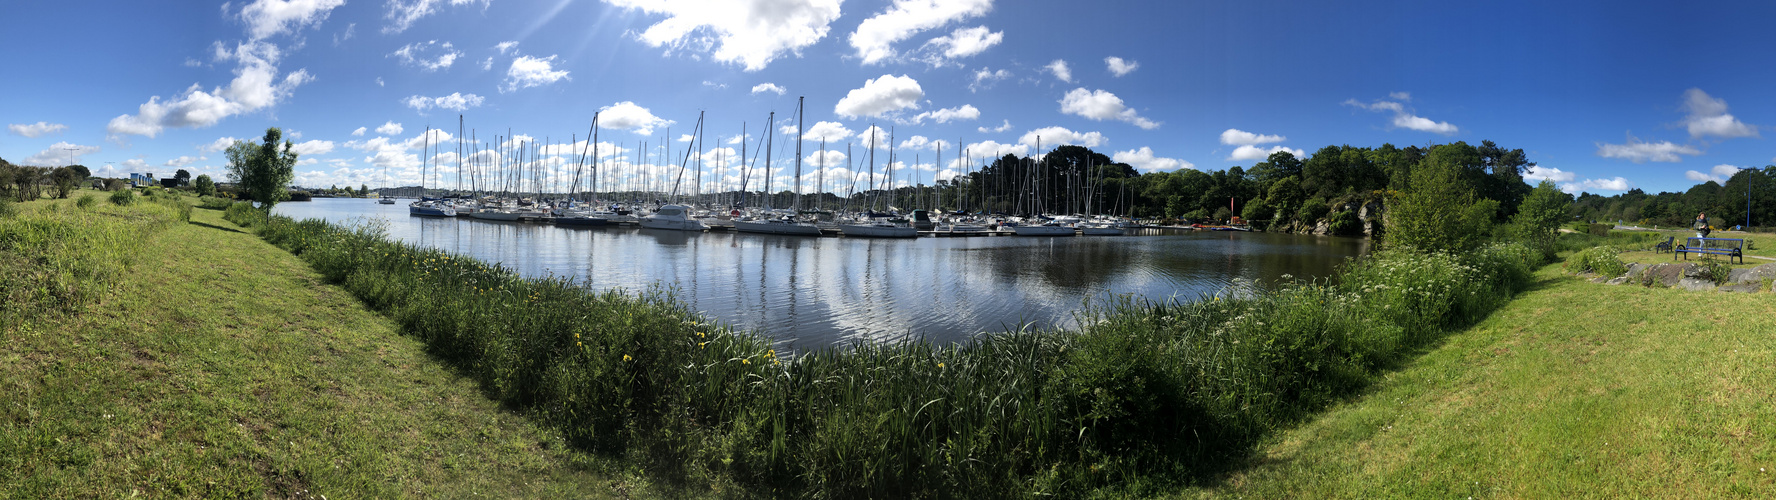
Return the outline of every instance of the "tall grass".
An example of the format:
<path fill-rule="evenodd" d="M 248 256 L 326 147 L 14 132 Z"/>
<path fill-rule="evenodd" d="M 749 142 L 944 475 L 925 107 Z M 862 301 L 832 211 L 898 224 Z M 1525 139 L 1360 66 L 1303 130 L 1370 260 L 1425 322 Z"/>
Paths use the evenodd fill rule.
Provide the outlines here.
<path fill-rule="evenodd" d="M 1526 287 L 1542 255 L 1522 245 L 1493 245 L 1462 256 L 1389 251 L 1349 264 L 1337 283 L 1285 283 L 1263 293 L 1183 302 L 1123 298 L 1082 311 L 1078 331 L 1019 331 L 981 336 L 962 346 L 916 342 L 791 353 L 774 352 L 765 338 L 711 323 L 660 290 L 601 293 L 557 277 L 526 278 L 502 267 L 389 240 L 375 224 L 340 226 L 316 220 L 299 221 L 231 207 L 228 216 L 257 227 L 266 240 L 289 250 L 427 343 L 432 352 L 477 380 L 491 396 L 550 422 L 585 449 L 631 458 L 661 477 L 733 482 L 776 495 L 819 497 L 929 497 L 1082 496 L 1104 487 L 1140 493 L 1156 482 L 1197 478 L 1238 457 L 1253 439 L 1351 393 L 1447 330 L 1485 315 Z"/>
<path fill-rule="evenodd" d="M 139 204 L 130 207 L 102 206 L 78 209 L 56 201 L 14 205 L 17 213 L 0 218 L 0 331 L 8 331 L 33 318 L 46 314 L 74 313 L 98 299 L 126 272 L 147 237 L 186 219 L 177 209 L 161 203 Z"/>

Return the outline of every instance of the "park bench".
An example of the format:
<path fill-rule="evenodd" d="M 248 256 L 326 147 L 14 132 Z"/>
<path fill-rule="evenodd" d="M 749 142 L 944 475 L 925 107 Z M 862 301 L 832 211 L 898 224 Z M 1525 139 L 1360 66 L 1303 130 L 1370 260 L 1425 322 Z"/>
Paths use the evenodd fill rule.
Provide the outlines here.
<path fill-rule="evenodd" d="M 1689 253 L 1696 253 L 1728 256 L 1729 263 L 1736 257 L 1742 265 L 1743 255 L 1744 239 L 1713 238 L 1705 238 L 1691 237 L 1686 239 L 1686 244 L 1677 246 L 1674 250 L 1674 261 L 1677 254 L 1683 254 L 1686 261 Z"/>
<path fill-rule="evenodd" d="M 1655 253 L 1663 253 L 1672 252 L 1673 250 L 1674 237 L 1669 237 L 1666 241 L 1658 243 L 1655 247 Z"/>

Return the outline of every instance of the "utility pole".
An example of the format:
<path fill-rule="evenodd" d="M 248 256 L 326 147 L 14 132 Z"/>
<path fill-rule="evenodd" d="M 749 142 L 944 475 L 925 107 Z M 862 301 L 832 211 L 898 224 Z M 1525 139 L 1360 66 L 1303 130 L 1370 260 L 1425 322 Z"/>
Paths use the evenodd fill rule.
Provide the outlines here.
<path fill-rule="evenodd" d="M 70 161 L 68 165 L 70 166 L 74 165 L 74 152 L 79 150 L 81 148 L 73 147 L 63 148 L 62 149 L 69 151 L 70 157 Z"/>

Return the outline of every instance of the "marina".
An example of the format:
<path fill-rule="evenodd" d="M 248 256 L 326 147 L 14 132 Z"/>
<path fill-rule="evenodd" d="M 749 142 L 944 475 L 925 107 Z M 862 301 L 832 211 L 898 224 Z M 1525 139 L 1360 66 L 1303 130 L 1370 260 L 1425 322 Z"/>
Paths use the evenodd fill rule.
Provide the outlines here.
<path fill-rule="evenodd" d="M 1365 254 L 1372 244 L 1366 239 L 1256 232 L 1226 232 L 1129 228 L 1124 236 L 1015 236 L 1007 230 L 921 231 L 915 238 L 862 238 L 824 231 L 821 237 L 727 231 L 647 229 L 633 223 L 580 226 L 560 224 L 561 220 L 504 221 L 459 217 L 414 217 L 401 204 L 389 205 L 366 199 L 320 198 L 311 202 L 279 204 L 276 213 L 298 218 L 321 218 L 340 223 L 377 221 L 396 239 L 498 263 L 527 276 L 567 276 L 595 289 L 644 290 L 655 285 L 671 288 L 689 307 L 741 328 L 758 330 L 793 348 L 817 348 L 859 341 L 896 341 L 917 338 L 943 343 L 963 342 L 978 332 L 1015 329 L 1025 324 L 1042 328 L 1074 326 L 1076 313 L 1089 303 L 1126 295 L 1156 300 L 1194 300 L 1205 294 L 1239 293 L 1257 282 L 1327 277 L 1348 258 Z"/>

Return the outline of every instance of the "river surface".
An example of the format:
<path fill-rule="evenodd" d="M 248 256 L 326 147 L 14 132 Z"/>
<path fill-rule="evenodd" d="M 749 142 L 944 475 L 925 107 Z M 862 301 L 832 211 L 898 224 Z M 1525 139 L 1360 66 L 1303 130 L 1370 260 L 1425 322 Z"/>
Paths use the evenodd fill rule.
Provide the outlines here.
<path fill-rule="evenodd" d="M 1340 264 L 1369 250 L 1369 240 L 1293 234 L 1156 230 L 1132 231 L 1126 236 L 920 238 L 908 240 L 785 236 L 727 232 L 694 233 L 632 228 L 567 229 L 546 224 L 410 217 L 406 203 L 382 206 L 370 199 L 319 199 L 278 204 L 275 212 L 297 218 L 323 218 L 340 224 L 368 218 L 385 220 L 389 237 L 501 264 L 526 276 L 570 276 L 593 288 L 640 290 L 656 284 L 670 287 L 692 308 L 733 326 L 760 331 L 791 348 L 815 348 L 858 341 L 892 341 L 918 337 L 941 343 L 964 341 L 978 332 L 1011 330 L 1027 324 L 1039 327 L 1070 327 L 1084 303 L 1126 293 L 1153 299 L 1193 300 L 1205 294 L 1239 292 L 1255 281 L 1271 282 L 1287 275 L 1302 279 L 1330 276 Z"/>

